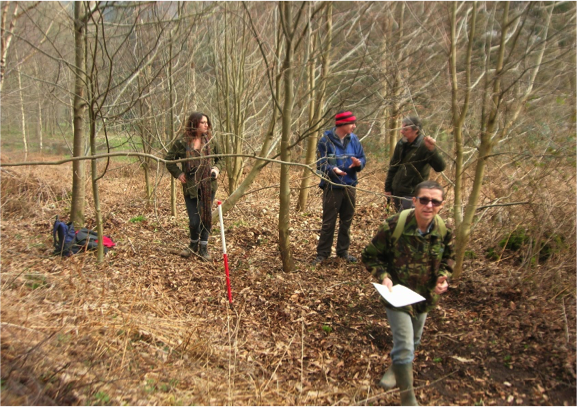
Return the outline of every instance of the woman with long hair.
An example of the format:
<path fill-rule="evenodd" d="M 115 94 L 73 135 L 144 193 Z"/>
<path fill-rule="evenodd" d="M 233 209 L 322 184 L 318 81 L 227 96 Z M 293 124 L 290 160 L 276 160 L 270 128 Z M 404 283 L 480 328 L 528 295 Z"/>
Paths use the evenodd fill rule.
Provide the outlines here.
<path fill-rule="evenodd" d="M 219 157 L 208 158 L 207 156 L 220 154 L 217 144 L 212 137 L 212 126 L 209 118 L 206 114 L 199 112 L 193 112 L 186 120 L 183 138 L 176 139 L 165 158 L 167 160 L 176 160 L 186 158 L 196 158 L 182 163 L 181 168 L 175 163 L 167 163 L 166 166 L 171 175 L 182 183 L 186 207 L 189 218 L 190 244 L 180 255 L 188 258 L 192 253 L 196 253 L 206 260 L 212 260 L 208 250 L 208 239 L 211 229 L 212 213 L 211 209 L 217 188 L 217 179 L 222 167 L 222 161 Z"/>

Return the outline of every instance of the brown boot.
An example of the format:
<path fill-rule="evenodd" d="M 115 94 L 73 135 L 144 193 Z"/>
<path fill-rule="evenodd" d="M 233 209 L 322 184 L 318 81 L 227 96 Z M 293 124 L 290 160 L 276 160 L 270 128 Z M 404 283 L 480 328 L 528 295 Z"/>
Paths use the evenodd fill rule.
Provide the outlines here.
<path fill-rule="evenodd" d="M 180 256 L 186 258 L 190 257 L 193 253 L 198 253 L 199 247 L 199 241 L 197 240 L 196 242 L 192 241 L 190 242 L 189 246 L 182 251 L 180 252 Z"/>

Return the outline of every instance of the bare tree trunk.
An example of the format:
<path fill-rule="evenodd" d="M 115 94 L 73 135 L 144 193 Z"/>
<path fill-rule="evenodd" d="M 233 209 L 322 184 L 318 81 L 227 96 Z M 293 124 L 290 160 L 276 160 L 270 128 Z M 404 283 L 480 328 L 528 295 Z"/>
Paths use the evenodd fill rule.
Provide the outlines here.
<path fill-rule="evenodd" d="M 315 78 L 315 69 L 316 63 L 314 59 L 310 61 L 309 86 L 312 99 L 309 108 L 309 127 L 312 134 L 309 137 L 307 142 L 306 165 L 312 165 L 316 158 L 316 148 L 318 137 L 318 129 L 322 115 L 322 111 L 328 78 L 330 63 L 330 54 L 332 43 L 332 2 L 329 2 L 326 9 L 326 35 L 325 44 L 321 58 L 322 58 L 321 73 L 319 88 L 316 91 Z M 300 212 L 305 210 L 307 204 L 309 191 L 310 186 L 314 178 L 307 169 L 303 169 L 303 173 L 298 204 L 296 210 Z M 316 43 L 315 36 L 311 36 L 313 43 Z M 311 47 L 311 52 L 315 49 Z"/>
<path fill-rule="evenodd" d="M 577 71 L 570 74 L 569 80 L 571 85 L 571 117 L 569 125 L 573 134 L 574 134 L 577 126 Z M 577 66 L 577 25 L 574 25 L 572 33 L 573 51 L 571 57 L 572 66 Z M 573 17 L 577 19 L 577 0 L 573 0 Z"/>
<path fill-rule="evenodd" d="M 28 152 L 28 146 L 26 134 L 26 119 L 24 102 L 23 91 L 21 76 L 21 67 L 22 66 L 18 65 L 17 70 L 17 74 L 19 90 L 19 95 L 21 115 L 21 123 L 22 135 L 24 154 L 24 160 L 28 159 L 27 158 Z M 18 61 L 18 55 L 16 52 L 16 58 Z"/>
<path fill-rule="evenodd" d="M 37 125 L 39 148 L 40 152 L 42 152 L 43 148 L 43 139 L 42 114 L 42 105 L 40 99 L 38 102 L 38 112 L 37 119 L 38 117 Z"/>
<path fill-rule="evenodd" d="M 294 99 L 293 90 L 293 70 L 292 61 L 294 49 L 292 41 L 294 31 L 290 32 L 292 25 L 292 14 L 291 12 L 292 4 L 288 2 L 281 2 L 279 6 L 281 7 L 281 17 L 284 21 L 285 51 L 285 57 L 283 65 L 284 85 L 284 102 L 282 118 L 281 160 L 287 163 L 290 159 L 289 145 L 291 132 L 291 119 Z M 283 271 L 288 272 L 294 270 L 294 262 L 290 247 L 290 166 L 281 163 L 280 191 L 279 226 L 279 249 L 283 265 Z"/>
<path fill-rule="evenodd" d="M 317 137 L 316 136 L 316 131 L 313 130 L 314 125 L 315 105 L 315 95 L 317 91 L 315 88 L 315 78 L 316 58 L 312 57 L 316 35 L 311 33 L 312 29 L 309 23 L 308 32 L 308 37 L 306 53 L 306 58 L 308 65 L 308 76 L 307 80 L 309 100 L 308 111 L 309 115 L 308 120 L 308 125 L 311 132 L 307 140 L 306 148 L 305 161 L 306 165 L 311 165 L 314 161 L 316 154 L 315 155 Z M 296 212 L 301 212 L 305 209 L 307 201 L 309 189 L 311 182 L 311 174 L 305 169 L 303 169 L 299 197 L 296 208 Z M 309 22 L 310 20 L 310 11 L 313 6 L 309 2 Z"/>
<path fill-rule="evenodd" d="M 139 107 L 140 118 L 137 123 L 137 128 L 139 129 L 140 137 L 143 147 L 143 152 L 150 154 L 151 152 L 151 141 L 148 135 L 150 132 L 149 120 L 147 116 L 148 113 L 145 109 L 144 101 L 141 99 L 137 102 Z M 144 171 L 145 185 L 145 189 L 147 205 L 151 205 L 153 200 L 152 187 L 150 180 L 150 159 L 146 157 L 141 158 L 141 165 Z M 139 76 L 137 83 L 139 94 L 143 94 L 143 91 L 140 77 Z M 146 78 L 145 83 L 148 83 L 148 78 Z M 144 71 L 147 72 L 148 68 Z"/>
<path fill-rule="evenodd" d="M 268 155 L 275 138 L 275 129 L 278 118 L 279 111 L 276 102 L 280 94 L 281 82 L 281 77 L 277 63 L 270 67 L 271 75 L 275 77 L 274 88 L 271 87 L 271 97 L 270 106 L 271 116 L 267 132 L 265 134 L 264 141 L 259 153 L 259 157 L 265 157 Z M 229 196 L 221 207 L 224 214 L 233 207 L 244 194 L 248 188 L 261 171 L 270 161 L 256 160 L 250 171 L 241 183 Z M 278 32 L 276 37 L 275 62 L 280 60 L 281 51 L 280 32 Z M 217 222 L 218 218 L 218 211 L 214 210 L 212 214 L 213 222 Z"/>
<path fill-rule="evenodd" d="M 257 176 L 266 165 L 270 163 L 269 161 L 260 160 L 256 160 L 250 171 L 237 188 L 229 196 L 221 206 L 223 214 L 232 208 L 244 194 Z M 274 136 L 274 131 L 276 124 L 277 116 L 275 104 L 273 101 L 271 107 L 273 112 L 267 133 L 259 154 L 260 157 L 265 157 L 272 143 Z M 218 222 L 218 211 L 214 210 L 212 214 L 213 222 Z"/>
<path fill-rule="evenodd" d="M 397 141 L 398 130 L 400 121 L 400 117 L 402 84 L 401 73 L 399 65 L 403 55 L 403 49 L 400 43 L 403 37 L 405 2 L 395 4 L 399 10 L 397 20 L 399 25 L 397 39 L 394 52 L 394 60 L 396 63 L 393 72 L 392 87 L 389 95 L 392 101 L 390 111 L 389 121 L 387 130 L 388 146 L 389 154 L 391 158 Z"/>
<path fill-rule="evenodd" d="M 249 37 L 246 27 L 242 24 L 241 33 L 230 18 L 235 12 L 230 13 L 226 4 L 224 10 L 223 45 L 218 42 L 218 34 L 215 35 L 215 49 L 224 48 L 224 52 L 214 52 L 214 65 L 217 72 L 216 79 L 218 103 L 218 107 L 221 114 L 222 131 L 224 135 L 223 140 L 223 150 L 225 154 L 242 154 L 244 146 L 245 119 L 247 108 L 244 94 L 247 86 L 247 75 L 245 69 L 245 63 L 247 55 L 247 41 Z M 237 156 L 231 156 L 224 159 L 226 169 L 229 191 L 234 191 L 238 186 L 243 173 L 245 163 L 243 157 Z"/>
<path fill-rule="evenodd" d="M 491 109 L 485 129 L 481 131 L 481 139 L 472 190 L 469 197 L 462 223 L 457 231 L 455 250 L 456 256 L 456 261 L 454 269 L 453 278 L 458 279 L 462 272 L 462 268 L 465 255 L 465 251 L 470 238 L 471 230 L 477 203 L 479 198 L 486 165 L 486 161 L 492 150 L 492 137 L 496 127 L 501 103 L 503 96 L 501 92 L 501 74 L 503 67 L 505 48 L 505 43 L 509 26 L 509 2 L 505 2 L 502 19 L 502 29 L 493 83 Z"/>
<path fill-rule="evenodd" d="M 173 58 L 172 59 L 173 40 L 172 42 L 173 35 L 173 31 L 170 32 L 169 47 L 168 77 L 169 105 L 169 109 L 170 119 L 168 124 L 169 128 L 169 132 L 170 140 L 174 141 L 175 137 L 174 124 L 174 120 L 173 91 L 173 85 L 172 64 Z M 176 184 L 176 180 L 172 177 L 170 177 L 171 181 L 171 216 L 176 218 L 177 214 Z"/>
<path fill-rule="evenodd" d="M 43 98 L 41 94 L 41 88 L 39 83 L 38 85 L 38 91 L 37 104 L 38 108 L 37 121 L 37 136 L 39 144 L 39 151 L 42 152 L 43 148 L 43 136 L 42 103 Z M 35 61 L 34 68 L 35 70 L 35 74 L 38 78 L 38 65 Z"/>
<path fill-rule="evenodd" d="M 4 1 L 2 8 L 2 14 L 0 26 L 1 33 L 0 38 L 0 91 L 2 91 L 2 87 L 4 82 L 6 66 L 6 62 L 8 50 L 13 36 L 14 28 L 17 17 L 18 6 L 18 2 L 14 2 Z M 13 14 L 8 32 L 6 30 L 6 22 L 8 13 L 8 9 L 11 3 L 15 4 L 15 6 Z"/>
<path fill-rule="evenodd" d="M 383 12 L 383 31 L 385 34 L 382 38 L 380 46 L 380 52 L 381 62 L 380 67 L 383 74 L 383 78 L 381 81 L 381 94 L 385 104 L 382 110 L 382 115 L 379 121 L 380 134 L 383 135 L 382 144 L 385 148 L 385 154 L 391 156 L 392 156 L 392 152 L 389 151 L 389 134 L 387 130 L 388 128 L 388 118 L 392 116 L 390 104 L 386 102 L 389 101 L 390 86 L 387 77 L 389 70 L 389 60 L 392 54 L 390 51 L 390 39 L 392 31 L 392 23 L 391 18 L 385 9 Z M 390 7 L 388 2 L 385 7 Z"/>
<path fill-rule="evenodd" d="M 84 41 L 85 27 L 85 18 L 82 14 L 83 2 L 74 2 L 74 9 L 75 67 L 75 80 L 73 108 L 74 122 L 73 120 L 74 130 L 73 157 L 81 157 L 84 153 L 85 141 L 83 127 L 83 118 L 86 105 L 84 99 L 84 83 L 83 78 L 85 78 L 85 45 Z M 72 196 L 71 213 L 70 217 L 76 227 L 78 227 L 84 224 L 85 186 L 85 165 L 83 160 L 73 161 L 72 188 Z"/>
<path fill-rule="evenodd" d="M 18 11 L 19 5 L 23 2 L 16 2 L 4 1 L 2 5 L 2 14 L 0 22 L 0 92 L 1 92 L 5 77 L 8 51 L 14 34 L 17 20 L 23 15 L 26 15 L 28 12 L 37 7 L 40 2 L 32 2 L 32 4 L 26 6 L 19 14 Z M 9 6 L 14 3 L 14 11 L 13 11 L 8 30 L 6 30 L 6 26 Z M 47 33 L 51 30 L 49 28 L 44 34 L 44 38 L 40 42 L 41 45 L 47 38 Z"/>
<path fill-rule="evenodd" d="M 452 117 L 455 153 L 455 176 L 453 216 L 454 216 L 456 229 L 458 230 L 461 224 L 463 216 L 462 210 L 463 202 L 463 175 L 464 171 L 463 164 L 463 142 L 462 129 L 468 110 L 471 91 L 471 63 L 473 40 L 475 36 L 475 30 L 477 10 L 477 4 L 472 2 L 472 13 L 471 17 L 469 38 L 465 64 L 466 74 L 466 81 L 465 98 L 462 106 L 459 109 L 458 101 L 457 56 L 457 44 L 458 40 L 456 35 L 457 21 L 457 13 L 458 3 L 454 2 L 452 5 L 452 10 L 450 22 L 451 28 L 451 52 L 449 62 L 451 75 L 452 95 Z"/>
<path fill-rule="evenodd" d="M 197 90 L 196 83 L 196 66 L 194 60 L 193 62 L 194 53 L 192 53 L 191 58 L 190 70 L 189 74 L 190 86 L 189 84 L 190 92 L 190 107 L 191 111 L 197 111 L 197 99 L 196 94 Z"/>
<path fill-rule="evenodd" d="M 93 194 L 96 226 L 96 230 L 98 235 L 97 256 L 97 262 L 100 263 L 104 260 L 103 231 L 103 227 L 101 209 L 99 197 L 97 159 L 91 159 L 91 181 Z M 96 143 L 96 116 L 93 109 L 94 105 L 89 109 L 90 127 L 90 151 L 93 156 L 97 154 Z"/>

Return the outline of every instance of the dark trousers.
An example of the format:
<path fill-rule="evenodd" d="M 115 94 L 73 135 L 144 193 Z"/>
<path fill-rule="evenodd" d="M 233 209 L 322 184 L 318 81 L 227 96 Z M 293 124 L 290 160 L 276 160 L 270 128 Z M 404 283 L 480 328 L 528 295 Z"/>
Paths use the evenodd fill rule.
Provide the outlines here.
<path fill-rule="evenodd" d="M 337 218 L 339 216 L 339 226 L 336 250 L 337 255 L 345 255 L 348 251 L 350 244 L 350 236 L 349 232 L 355 210 L 356 191 L 354 188 L 334 189 L 327 185 L 323 192 L 323 218 L 321 231 L 317 249 L 317 255 L 327 258 L 330 256 L 333 242 Z"/>
<path fill-rule="evenodd" d="M 395 211 L 400 212 L 405 209 L 409 209 L 415 207 L 413 206 L 412 197 L 410 196 L 404 196 L 405 199 L 403 199 L 392 197 L 388 198 L 392 204 Z"/>
<path fill-rule="evenodd" d="M 201 242 L 207 242 L 210 232 L 202 223 L 201 218 L 201 209 L 199 205 L 199 201 L 201 194 L 199 189 L 199 198 L 191 198 L 186 194 L 184 195 L 186 207 L 189 219 L 190 238 L 192 241 L 196 241 L 200 238 Z M 215 192 L 213 190 L 211 198 L 211 202 L 214 201 Z"/>

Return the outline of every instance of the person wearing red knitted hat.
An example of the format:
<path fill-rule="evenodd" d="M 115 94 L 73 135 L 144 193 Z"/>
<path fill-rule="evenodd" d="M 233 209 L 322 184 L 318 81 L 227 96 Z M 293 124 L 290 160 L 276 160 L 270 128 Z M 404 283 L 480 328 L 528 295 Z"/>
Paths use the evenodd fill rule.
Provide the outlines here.
<path fill-rule="evenodd" d="M 318 186 L 323 190 L 323 217 L 321 231 L 317 247 L 317 255 L 312 264 L 317 265 L 330 256 L 335 232 L 337 218 L 339 218 L 339 225 L 336 249 L 336 255 L 350 263 L 358 262 L 356 258 L 349 254 L 350 238 L 350 228 L 355 210 L 357 175 L 366 165 L 366 159 L 363 148 L 358 138 L 353 132 L 356 127 L 356 118 L 351 111 L 341 111 L 335 115 L 335 128 L 325 131 L 317 146 L 317 168 L 323 176 Z"/>

